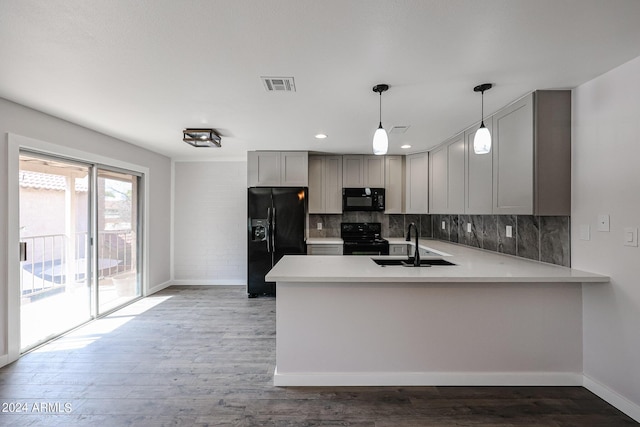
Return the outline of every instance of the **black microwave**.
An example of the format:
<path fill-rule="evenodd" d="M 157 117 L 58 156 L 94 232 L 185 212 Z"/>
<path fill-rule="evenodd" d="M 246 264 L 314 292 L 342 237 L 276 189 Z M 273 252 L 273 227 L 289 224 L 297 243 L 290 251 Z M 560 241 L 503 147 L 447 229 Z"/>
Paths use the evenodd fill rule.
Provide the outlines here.
<path fill-rule="evenodd" d="M 343 188 L 343 211 L 384 211 L 385 207 L 384 197 L 385 197 L 385 188 Z"/>

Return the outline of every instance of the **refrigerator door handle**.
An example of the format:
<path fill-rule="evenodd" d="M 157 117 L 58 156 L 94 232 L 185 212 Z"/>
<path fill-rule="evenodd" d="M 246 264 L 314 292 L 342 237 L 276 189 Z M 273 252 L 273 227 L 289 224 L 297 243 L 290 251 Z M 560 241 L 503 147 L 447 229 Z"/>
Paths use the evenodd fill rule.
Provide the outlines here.
<path fill-rule="evenodd" d="M 272 211 L 272 245 L 273 251 L 275 254 L 276 250 L 275 240 L 276 232 L 276 208 L 273 208 Z"/>
<path fill-rule="evenodd" d="M 267 220 L 266 231 L 267 251 L 268 253 L 272 252 L 270 245 L 271 237 L 271 208 L 267 208 Z"/>

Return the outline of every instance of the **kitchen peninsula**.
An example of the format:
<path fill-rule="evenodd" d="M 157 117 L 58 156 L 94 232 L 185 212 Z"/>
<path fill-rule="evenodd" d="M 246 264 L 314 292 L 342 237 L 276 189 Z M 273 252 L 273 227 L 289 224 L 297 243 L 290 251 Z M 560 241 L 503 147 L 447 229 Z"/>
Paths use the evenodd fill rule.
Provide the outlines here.
<path fill-rule="evenodd" d="M 267 280 L 277 282 L 276 369 L 273 384 L 281 386 L 434 385 L 578 385 L 582 383 L 582 286 L 595 286 L 609 281 L 608 277 L 567 268 L 479 250 L 437 241 L 425 241 L 425 245 L 457 265 L 424 267 L 379 266 L 368 256 L 286 256 L 267 274 Z"/>

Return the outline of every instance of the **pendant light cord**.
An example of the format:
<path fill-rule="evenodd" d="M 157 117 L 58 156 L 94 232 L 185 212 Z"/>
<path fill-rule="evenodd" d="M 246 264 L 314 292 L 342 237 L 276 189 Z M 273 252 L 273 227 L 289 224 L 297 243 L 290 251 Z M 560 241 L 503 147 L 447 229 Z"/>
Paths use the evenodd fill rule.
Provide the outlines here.
<path fill-rule="evenodd" d="M 380 97 L 379 98 L 379 126 L 381 126 L 381 102 L 382 92 L 379 92 Z"/>
<path fill-rule="evenodd" d="M 482 90 L 481 95 L 481 122 L 482 126 L 484 124 L 483 119 L 484 119 L 483 104 L 484 90 Z"/>

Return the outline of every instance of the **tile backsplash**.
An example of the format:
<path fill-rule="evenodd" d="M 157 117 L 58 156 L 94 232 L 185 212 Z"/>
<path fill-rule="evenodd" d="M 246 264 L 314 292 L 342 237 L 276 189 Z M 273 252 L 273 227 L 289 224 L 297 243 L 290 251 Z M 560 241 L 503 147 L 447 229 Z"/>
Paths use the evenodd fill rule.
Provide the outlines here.
<path fill-rule="evenodd" d="M 347 212 L 343 214 L 309 214 L 309 237 L 340 237 L 340 222 L 381 222 L 383 237 L 404 237 L 408 223 L 415 222 L 419 229 L 421 237 L 427 237 L 535 260 L 570 267 L 570 216 L 493 215 L 433 214 L 385 214 L 377 212 Z M 511 226 L 511 237 L 507 237 L 506 227 Z M 322 223 L 322 230 L 317 230 L 317 223 Z"/>
<path fill-rule="evenodd" d="M 431 215 L 433 224 L 433 238 L 502 253 L 545 262 L 570 267 L 570 216 L 493 215 L 441 215 L 435 214 Z M 507 237 L 507 226 L 511 227 L 511 237 Z"/>

